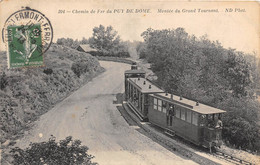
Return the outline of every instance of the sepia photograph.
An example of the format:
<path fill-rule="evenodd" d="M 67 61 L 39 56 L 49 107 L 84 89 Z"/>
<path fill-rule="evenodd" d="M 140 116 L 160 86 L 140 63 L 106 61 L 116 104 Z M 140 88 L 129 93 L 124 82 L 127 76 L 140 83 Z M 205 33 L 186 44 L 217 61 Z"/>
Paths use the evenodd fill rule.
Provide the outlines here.
<path fill-rule="evenodd" d="M 260 164 L 260 16 L 260 1 L 249 1 L 143 0 L 0 0 L 0 26 L 1 30 L 0 53 L 0 165 L 7 165 L 194 165 L 255 165 Z"/>

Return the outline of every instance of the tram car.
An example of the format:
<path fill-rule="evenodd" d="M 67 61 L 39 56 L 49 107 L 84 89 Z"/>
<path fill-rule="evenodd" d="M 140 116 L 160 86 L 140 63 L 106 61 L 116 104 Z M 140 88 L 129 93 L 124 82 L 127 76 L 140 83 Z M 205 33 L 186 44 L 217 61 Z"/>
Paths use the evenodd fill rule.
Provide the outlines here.
<path fill-rule="evenodd" d="M 127 90 L 126 96 L 128 103 L 128 104 L 141 121 L 148 121 L 148 117 L 149 99 L 149 94 L 161 93 L 164 91 L 159 88 L 151 83 L 151 82 L 144 78 L 139 77 L 137 78 L 129 78 L 127 79 L 127 83 L 126 92 Z"/>
<path fill-rule="evenodd" d="M 138 74 L 133 74 L 129 77 L 125 76 L 125 89 L 126 101 L 128 105 L 136 115 L 142 121 L 147 121 L 164 129 L 166 134 L 173 136 L 175 134 L 192 143 L 201 146 L 208 148 L 214 147 L 218 147 L 222 145 L 222 125 L 221 118 L 225 111 L 194 101 L 184 98 L 184 97 L 166 93 L 161 89 L 154 85 L 148 80 L 144 78 L 143 71 L 141 75 L 136 71 Z M 129 71 L 126 71 L 127 74 Z"/>
<path fill-rule="evenodd" d="M 145 78 L 145 76 L 146 72 L 143 70 L 138 69 L 138 68 L 135 62 L 131 65 L 131 70 L 126 70 L 124 74 L 125 80 L 125 93 L 128 93 L 128 89 L 127 86 L 128 88 L 128 83 L 127 79 L 130 78 L 136 78 L 138 77 Z M 126 101 L 128 99 L 127 96 L 129 95 L 124 96 L 126 97 Z"/>
<path fill-rule="evenodd" d="M 171 135 L 175 134 L 197 145 L 207 147 L 205 148 L 210 148 L 214 146 L 222 146 L 222 123 L 223 122 L 219 123 L 222 115 L 225 111 L 212 107 L 178 96 L 172 94 L 164 93 L 155 93 L 153 94 L 149 94 L 149 105 L 148 116 L 149 122 L 162 128 L 164 128 L 166 133 Z"/>

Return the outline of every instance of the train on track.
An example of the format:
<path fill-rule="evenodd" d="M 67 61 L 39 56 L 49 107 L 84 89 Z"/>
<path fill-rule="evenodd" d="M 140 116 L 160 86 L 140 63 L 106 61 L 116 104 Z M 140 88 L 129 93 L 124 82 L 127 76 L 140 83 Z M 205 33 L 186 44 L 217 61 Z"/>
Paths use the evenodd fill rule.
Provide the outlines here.
<path fill-rule="evenodd" d="M 215 108 L 183 97 L 167 93 L 145 78 L 146 71 L 142 70 L 139 70 L 136 65 L 132 65 L 130 70 L 125 71 L 124 75 L 125 77 L 125 99 L 127 104 L 140 120 L 149 122 L 164 129 L 165 133 L 172 136 L 177 135 L 194 144 L 208 148 L 214 147 L 218 147 L 222 145 L 222 129 L 223 125 L 221 119 L 222 116 L 225 111 L 220 109 Z"/>

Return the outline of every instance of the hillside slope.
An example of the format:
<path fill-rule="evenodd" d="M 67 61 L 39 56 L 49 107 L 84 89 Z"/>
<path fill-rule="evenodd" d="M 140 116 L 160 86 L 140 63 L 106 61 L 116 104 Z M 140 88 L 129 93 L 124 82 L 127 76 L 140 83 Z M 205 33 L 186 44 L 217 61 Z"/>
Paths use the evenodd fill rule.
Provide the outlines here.
<path fill-rule="evenodd" d="M 44 55 L 44 59 L 45 67 L 12 69 L 8 71 L 6 61 L 6 55 L 3 53 L 0 54 L 0 83 L 6 80 L 7 84 L 0 92 L 0 142 L 6 144 L 9 140 L 14 140 L 28 131 L 24 131 L 29 128 L 38 117 L 48 111 L 54 104 L 63 99 L 75 90 L 104 70 L 100 65 L 97 59 L 88 54 L 79 52 L 70 48 L 54 44 L 50 48 Z M 70 67 L 76 64 L 77 68 L 84 72 L 79 76 L 74 73 Z M 3 72 L 5 72 L 5 76 L 3 76 Z M 5 142 L 8 138 L 7 142 Z"/>

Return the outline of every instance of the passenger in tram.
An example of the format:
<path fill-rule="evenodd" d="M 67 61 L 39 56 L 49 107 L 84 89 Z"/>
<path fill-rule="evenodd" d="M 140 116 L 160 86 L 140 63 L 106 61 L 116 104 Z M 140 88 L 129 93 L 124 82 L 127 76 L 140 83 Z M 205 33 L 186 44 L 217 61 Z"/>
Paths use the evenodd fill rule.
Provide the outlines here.
<path fill-rule="evenodd" d="M 215 126 L 214 116 L 212 115 L 208 115 L 208 127 L 210 128 L 214 128 Z"/>
<path fill-rule="evenodd" d="M 216 124 L 216 127 L 214 128 L 222 129 L 223 125 L 222 120 L 221 122 L 221 117 L 219 115 L 218 120 Z"/>
<path fill-rule="evenodd" d="M 221 134 L 221 130 L 223 126 L 223 124 L 221 120 L 221 118 L 222 117 L 218 116 L 218 120 L 215 127 L 216 129 L 216 140 L 220 140 Z"/>
<path fill-rule="evenodd" d="M 168 125 L 172 126 L 172 119 L 174 115 L 174 110 L 173 106 L 170 106 L 170 107 L 167 114 L 167 125 L 170 126 Z"/>
<path fill-rule="evenodd" d="M 200 126 L 205 127 L 203 126 L 207 126 L 207 120 L 206 115 L 200 115 Z"/>

